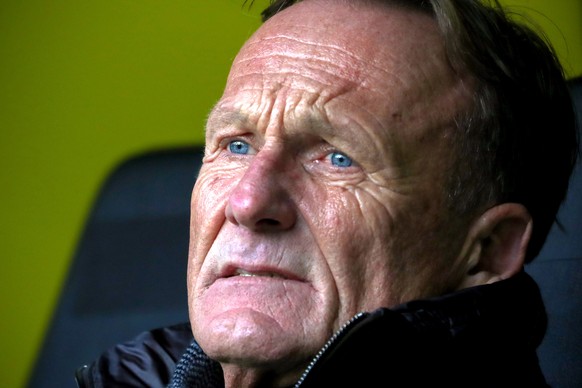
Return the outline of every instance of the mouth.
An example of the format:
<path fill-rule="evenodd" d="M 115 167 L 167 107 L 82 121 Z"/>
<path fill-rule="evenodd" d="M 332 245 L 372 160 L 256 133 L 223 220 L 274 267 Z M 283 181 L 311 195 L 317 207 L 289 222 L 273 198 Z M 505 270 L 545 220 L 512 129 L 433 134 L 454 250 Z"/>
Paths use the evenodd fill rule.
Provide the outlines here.
<path fill-rule="evenodd" d="M 234 277 L 238 276 L 243 277 L 259 277 L 278 278 L 285 279 L 287 278 L 282 275 L 277 273 L 262 271 L 258 272 L 251 272 L 241 269 L 236 269 L 233 274 L 228 277 Z"/>
<path fill-rule="evenodd" d="M 220 273 L 219 278 L 259 278 L 302 281 L 302 279 L 294 273 L 278 267 L 266 266 L 243 266 L 231 264 L 232 265 L 226 265 Z"/>

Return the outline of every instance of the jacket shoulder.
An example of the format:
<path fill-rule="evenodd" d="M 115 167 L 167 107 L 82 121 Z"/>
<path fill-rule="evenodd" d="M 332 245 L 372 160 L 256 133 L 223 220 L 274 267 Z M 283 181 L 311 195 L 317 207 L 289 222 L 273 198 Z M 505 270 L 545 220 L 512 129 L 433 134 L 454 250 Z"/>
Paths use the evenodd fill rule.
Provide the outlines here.
<path fill-rule="evenodd" d="M 114 346 L 103 353 L 91 364 L 80 367 L 76 372 L 75 378 L 80 388 L 92 387 L 96 388 L 121 386 L 128 387 L 162 387 L 168 384 L 175 369 L 177 362 L 193 340 L 189 322 L 185 322 L 171 326 L 155 329 L 141 333 L 131 340 Z"/>

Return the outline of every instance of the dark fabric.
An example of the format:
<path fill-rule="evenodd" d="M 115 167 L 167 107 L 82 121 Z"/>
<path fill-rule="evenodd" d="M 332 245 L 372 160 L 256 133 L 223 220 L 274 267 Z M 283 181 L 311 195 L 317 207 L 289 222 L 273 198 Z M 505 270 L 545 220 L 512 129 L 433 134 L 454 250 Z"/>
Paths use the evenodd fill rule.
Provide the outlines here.
<path fill-rule="evenodd" d="M 536 350 L 543 337 L 546 325 L 546 317 L 538 288 L 529 276 L 523 273 L 514 278 L 489 285 L 476 287 L 432 300 L 416 301 L 391 309 L 380 309 L 366 315 L 328 348 L 302 382 L 301 387 L 338 386 L 342 384 L 367 387 L 385 386 L 396 387 L 426 387 L 430 386 L 482 388 L 489 387 L 548 387 L 539 367 Z"/>
<path fill-rule="evenodd" d="M 488 285 L 471 288 L 433 299 L 415 301 L 390 309 L 384 308 L 359 315 L 335 335 L 315 358 L 299 381 L 296 387 L 358 386 L 365 387 L 423 387 L 432 386 L 481 388 L 498 387 L 548 387 L 539 367 L 536 350 L 544 335 L 546 327 L 546 315 L 537 285 L 527 274 L 521 273 L 513 278 Z M 86 386 L 105 387 L 129 386 L 136 387 L 161 387 L 168 383 L 170 374 L 174 371 L 170 388 L 202 387 L 211 388 L 224 386 L 220 365 L 206 356 L 189 335 L 183 335 L 189 326 L 183 325 L 159 331 L 162 335 L 144 335 L 127 345 L 121 345 L 108 352 L 91 367 L 91 383 Z M 176 366 L 180 348 L 183 354 Z M 170 334 L 177 329 L 183 334 Z"/>
<path fill-rule="evenodd" d="M 202 350 L 194 340 L 181 359 L 177 366 L 171 382 L 168 388 L 219 388 L 224 387 L 224 381 L 221 366 L 217 362 L 212 360 L 204 354 Z"/>
<path fill-rule="evenodd" d="M 156 329 L 142 333 L 133 340 L 116 346 L 108 350 L 92 364 L 82 368 L 77 373 L 77 383 L 79 387 L 111 388 L 116 387 L 165 387 L 169 382 L 177 363 L 193 340 L 189 323 L 183 323 L 169 327 Z"/>

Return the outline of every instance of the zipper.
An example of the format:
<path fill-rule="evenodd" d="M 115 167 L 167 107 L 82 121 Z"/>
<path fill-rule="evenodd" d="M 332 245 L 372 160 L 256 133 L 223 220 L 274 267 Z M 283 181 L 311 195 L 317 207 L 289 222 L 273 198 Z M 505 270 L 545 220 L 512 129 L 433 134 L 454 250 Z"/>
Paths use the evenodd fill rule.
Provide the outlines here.
<path fill-rule="evenodd" d="M 90 372 L 90 368 L 86 365 L 84 365 L 80 367 L 75 371 L 75 379 L 78 388 L 88 388 L 92 386 L 91 381 L 88 375 Z"/>
<path fill-rule="evenodd" d="M 299 388 L 307 377 L 308 375 L 318 362 L 325 354 L 349 329 L 368 315 L 368 313 L 360 312 L 354 316 L 337 330 L 328 340 L 315 356 L 306 368 L 301 376 L 294 386 L 294 388 Z"/>

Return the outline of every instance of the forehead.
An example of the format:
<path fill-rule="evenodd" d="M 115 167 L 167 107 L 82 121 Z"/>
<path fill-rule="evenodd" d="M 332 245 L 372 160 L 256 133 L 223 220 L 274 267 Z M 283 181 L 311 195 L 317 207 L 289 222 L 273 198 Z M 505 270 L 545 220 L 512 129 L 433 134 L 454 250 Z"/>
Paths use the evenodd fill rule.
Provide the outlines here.
<path fill-rule="evenodd" d="M 351 139 L 357 134 L 359 148 L 369 148 L 372 141 L 381 153 L 393 148 L 396 141 L 399 148 L 419 149 L 418 141 L 425 148 L 443 136 L 443 130 L 450 130 L 459 111 L 468 107 L 471 91 L 451 69 L 446 58 L 444 45 L 436 23 L 431 16 L 419 11 L 372 1 L 304 0 L 274 16 L 261 27 L 242 48 L 232 66 L 224 93 L 209 121 L 213 122 L 217 112 L 229 111 L 241 116 L 260 133 L 270 128 L 278 128 L 288 132 L 295 127 L 304 132 L 305 119 L 326 123 L 316 128 L 331 128 L 331 137 Z"/>
<path fill-rule="evenodd" d="M 349 94 L 352 103 L 362 105 L 377 105 L 379 99 L 389 102 L 390 111 L 398 111 L 424 100 L 431 99 L 457 82 L 446 60 L 444 47 L 437 25 L 430 15 L 415 10 L 373 2 L 321 0 L 305 0 L 276 15 L 264 24 L 242 48 L 234 62 L 226 87 L 225 96 L 242 91 L 264 90 L 279 90 L 282 86 L 291 87 L 299 86 L 304 92 L 318 94 L 323 100 Z"/>
<path fill-rule="evenodd" d="M 429 15 L 410 9 L 373 2 L 320 0 L 308 0 L 299 3 L 275 16 L 264 24 L 245 45 L 236 59 L 233 71 L 275 70 L 280 73 L 301 71 L 306 75 L 327 69 L 329 74 L 343 78 L 348 82 L 360 83 L 365 82 L 372 83 L 378 79 L 388 79 L 393 74 L 400 77 L 420 71 L 424 64 L 445 64 L 443 45 L 436 23 Z"/>

